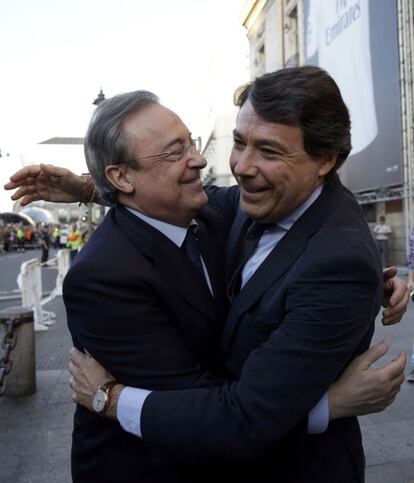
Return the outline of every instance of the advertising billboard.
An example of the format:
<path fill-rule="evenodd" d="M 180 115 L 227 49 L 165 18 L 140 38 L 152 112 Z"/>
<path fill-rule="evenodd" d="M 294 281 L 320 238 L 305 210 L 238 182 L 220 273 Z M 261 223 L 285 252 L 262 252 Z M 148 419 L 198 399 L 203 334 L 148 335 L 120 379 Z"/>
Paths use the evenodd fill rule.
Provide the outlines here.
<path fill-rule="evenodd" d="M 353 148 L 350 156 L 341 170 L 341 179 L 352 191 L 361 191 L 400 184 L 403 178 L 402 159 L 400 86 L 398 46 L 397 0 L 304 0 L 305 63 L 319 66 L 327 70 L 337 83 L 351 114 Z"/>

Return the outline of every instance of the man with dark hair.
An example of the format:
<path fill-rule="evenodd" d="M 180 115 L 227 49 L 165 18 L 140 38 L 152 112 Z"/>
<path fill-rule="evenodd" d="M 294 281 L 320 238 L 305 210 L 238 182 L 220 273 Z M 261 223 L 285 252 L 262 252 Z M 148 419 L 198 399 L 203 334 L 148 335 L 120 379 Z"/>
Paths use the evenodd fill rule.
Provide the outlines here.
<path fill-rule="evenodd" d="M 356 202 L 331 172 L 343 150 L 312 137 L 311 113 L 320 117 L 318 130 L 329 125 L 343 103 L 335 84 L 324 71 L 314 68 L 287 69 L 257 80 L 242 93 L 230 164 L 240 186 L 240 208 L 231 231 L 227 252 L 228 294 L 233 302 L 222 336 L 222 353 L 229 376 L 239 380 L 203 388 L 170 391 L 171 387 L 180 388 L 168 365 L 178 357 L 176 341 L 150 333 L 148 352 L 143 338 L 135 348 L 140 354 L 129 356 L 128 369 L 118 367 L 119 354 L 110 362 L 113 339 L 90 351 L 117 379 L 132 386 L 147 387 L 147 391 L 116 385 L 108 406 L 102 394 L 108 387 L 98 390 L 91 405 L 91 393 L 113 377 L 98 371 L 94 360 L 75 351 L 72 368 L 77 401 L 99 413 L 101 400 L 107 416 L 116 417 L 117 408 L 123 429 L 144 437 L 127 440 L 159 461 L 194 463 L 223 463 L 222 472 L 229 467 L 236 481 L 357 481 L 363 472 L 361 438 L 355 417 L 332 422 L 326 432 L 318 436 L 307 434 L 308 414 L 352 359 L 368 347 L 381 297 L 382 276 L 373 243 Z M 135 210 L 134 214 L 149 223 L 143 213 L 186 228 L 202 205 L 196 170 L 203 164 L 191 147 L 188 131 L 160 106 L 150 106 L 124 120 L 123 128 L 129 140 L 137 166 L 130 166 L 121 159 L 105 168 L 106 177 L 118 191 L 118 202 Z M 123 323 L 116 322 L 107 334 L 111 312 L 90 313 L 95 332 L 105 327 L 106 336 L 116 336 L 143 316 L 132 303 L 128 274 L 141 266 L 145 268 L 135 292 L 140 299 L 140 310 L 158 308 L 159 302 L 149 297 L 151 286 L 161 294 L 168 291 L 147 266 L 145 259 L 136 263 L 128 259 L 121 267 L 123 285 L 107 287 L 104 294 L 110 302 L 113 290 L 128 303 L 122 308 L 118 303 L 116 310 Z M 187 271 L 187 282 L 198 280 L 195 288 L 186 283 L 190 298 L 202 290 L 201 281 L 211 290 L 211 271 L 201 264 L 202 281 L 184 266 L 188 263 L 170 248 L 165 263 L 177 261 L 174 277 L 166 277 L 173 285 L 182 280 L 181 271 Z M 236 190 L 208 190 L 210 207 L 230 219 L 238 206 Z M 188 345 L 197 351 L 204 368 L 212 367 L 213 340 L 205 337 L 197 347 L 194 330 L 186 339 Z M 73 270 L 65 289 L 69 297 L 79 297 L 71 285 L 81 277 L 81 256 L 93 260 L 100 246 L 98 229 L 94 249 L 80 255 L 78 275 Z M 329 401 L 332 417 L 342 417 L 356 414 L 336 401 L 334 394 Z M 84 265 L 95 276 L 102 271 L 107 278 L 111 252 L 108 248 L 104 265 Z M 392 366 L 395 394 L 404 362 L 402 355 Z M 96 344 L 79 324 L 78 348 Z M 123 461 L 134 479 L 145 481 L 134 472 L 138 467 L 130 456 Z M 256 104 L 273 104 L 270 115 L 282 116 L 268 120 L 267 113 L 259 114 Z M 15 196 L 37 197 L 40 192 L 24 186 Z M 148 313 L 142 324 L 150 331 L 150 321 L 158 331 L 158 318 Z M 157 372 L 164 378 L 144 381 L 143 364 L 153 379 Z M 185 336 L 195 322 L 188 317 L 186 326 L 178 325 Z M 215 238 L 226 231 L 225 222 L 221 229 L 210 223 Z M 346 108 L 342 117 L 344 139 L 349 125 Z M 108 219 L 120 220 L 120 207 L 116 207 Z M 96 284 L 85 287 L 85 298 L 96 291 Z M 289 100 L 279 103 L 277 94 L 287 92 Z M 318 76 L 327 86 L 314 91 Z M 196 367 L 180 385 L 187 388 Z M 224 265 L 219 249 L 216 253 L 218 268 Z M 192 201 L 180 191 L 188 189 L 194 195 Z M 198 469 L 194 481 L 201 481 L 203 476 Z M 192 186 L 178 189 L 175 182 Z M 199 311 L 203 300 L 194 300 Z M 165 322 L 167 333 L 175 328 Z M 76 313 L 72 314 L 72 328 L 76 323 Z M 200 377 L 195 386 L 207 383 Z M 325 110 L 319 104 L 327 98 Z M 160 353 L 166 366 L 160 367 Z M 216 305 L 219 294 L 213 289 Z M 138 371 L 132 379 L 128 371 Z M 146 139 L 144 127 L 151 130 Z M 137 231 L 134 243 L 140 243 Z M 150 346 L 160 349 L 150 353 Z"/>
<path fill-rule="evenodd" d="M 318 67 L 310 66 L 304 66 L 299 68 L 283 69 L 257 78 L 255 82 L 247 85 L 239 94 L 235 100 L 240 108 L 246 101 L 250 101 L 256 114 L 267 122 L 284 124 L 292 126 L 301 126 L 303 138 L 303 148 L 310 155 L 316 157 L 329 156 L 336 152 L 336 160 L 334 169 L 327 174 L 326 178 L 333 177 L 335 172 L 343 165 L 351 150 L 351 141 L 349 112 L 340 95 L 339 89 L 331 77 Z M 315 93 L 319 91 L 318 95 L 315 99 Z"/>
<path fill-rule="evenodd" d="M 362 441 L 357 419 L 353 417 L 332 422 L 324 433 L 316 436 L 307 434 L 303 427 L 307 414 L 353 358 L 368 348 L 382 297 L 381 266 L 374 242 L 359 207 L 352 194 L 342 186 L 335 172 L 351 151 L 349 114 L 335 83 L 327 73 L 316 67 L 301 67 L 278 71 L 258 78 L 241 93 L 230 165 L 240 187 L 240 209 L 231 231 L 228 246 L 229 283 L 228 292 L 233 301 L 220 343 L 227 369 L 239 381 L 216 387 L 178 391 L 156 391 L 144 395 L 140 423 L 137 432 L 142 433 L 143 443 L 153 456 L 192 463 L 236 461 L 241 464 L 257 459 L 260 463 L 244 467 L 244 478 L 249 481 L 344 482 L 363 481 L 364 471 Z M 244 256 L 236 256 L 245 250 L 247 244 L 250 251 Z"/>

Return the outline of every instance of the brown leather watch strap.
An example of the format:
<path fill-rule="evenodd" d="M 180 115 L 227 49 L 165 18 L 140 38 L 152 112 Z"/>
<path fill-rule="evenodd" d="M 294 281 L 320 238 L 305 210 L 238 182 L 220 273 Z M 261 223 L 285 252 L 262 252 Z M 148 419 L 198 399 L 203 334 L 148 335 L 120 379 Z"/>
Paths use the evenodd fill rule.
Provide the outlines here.
<path fill-rule="evenodd" d="M 106 392 L 107 391 L 109 392 L 115 385 L 119 384 L 119 382 L 115 380 L 111 380 L 103 384 L 99 387 L 100 389 Z"/>
<path fill-rule="evenodd" d="M 106 415 L 106 413 L 110 405 L 111 392 L 112 388 L 121 383 L 115 380 L 111 380 L 100 386 L 100 389 L 105 392 L 106 392 L 107 396 L 107 400 L 104 408 L 102 412 L 102 415 Z"/>

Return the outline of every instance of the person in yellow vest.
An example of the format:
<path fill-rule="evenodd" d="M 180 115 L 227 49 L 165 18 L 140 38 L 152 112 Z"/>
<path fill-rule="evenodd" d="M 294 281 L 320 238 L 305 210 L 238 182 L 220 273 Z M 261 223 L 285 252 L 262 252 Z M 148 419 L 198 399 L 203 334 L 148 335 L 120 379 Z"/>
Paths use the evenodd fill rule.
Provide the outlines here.
<path fill-rule="evenodd" d="M 17 240 L 18 246 L 17 250 L 18 252 L 20 251 L 24 252 L 25 250 L 25 242 L 24 233 L 22 227 L 22 225 L 19 225 L 17 230 L 16 233 Z"/>
<path fill-rule="evenodd" d="M 72 262 L 74 258 L 81 247 L 82 245 L 82 234 L 80 230 L 78 228 L 76 223 L 73 223 L 72 228 L 68 235 L 66 246 L 70 249 L 70 254 L 71 260 Z"/>
<path fill-rule="evenodd" d="M 54 242 L 54 248 L 57 249 L 61 248 L 60 238 L 61 236 L 60 226 L 58 225 L 54 228 L 52 236 L 53 236 Z"/>

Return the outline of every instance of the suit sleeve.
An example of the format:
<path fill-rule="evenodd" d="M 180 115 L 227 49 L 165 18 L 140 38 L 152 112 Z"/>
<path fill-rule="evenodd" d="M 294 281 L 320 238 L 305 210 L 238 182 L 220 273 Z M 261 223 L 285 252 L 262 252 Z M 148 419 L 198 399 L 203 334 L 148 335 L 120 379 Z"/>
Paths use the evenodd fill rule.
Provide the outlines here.
<path fill-rule="evenodd" d="M 205 186 L 204 189 L 208 197 L 209 205 L 220 211 L 228 218 L 234 220 L 238 211 L 239 201 L 239 190 L 238 186 L 227 187 Z"/>
<path fill-rule="evenodd" d="M 249 355 L 245 363 L 239 380 L 216 388 L 179 391 L 153 392 L 144 403 L 141 424 L 144 442 L 153 456 L 178 459 L 193 463 L 212 461 L 244 461 L 264 456 L 274 450 L 290 432 L 302 424 L 310 410 L 339 375 L 350 359 L 364 348 L 372 334 L 374 320 L 380 306 L 381 292 L 381 276 L 374 266 L 360 257 L 338 259 L 332 256 L 304 271 L 295 283 L 290 285 L 286 295 L 284 320 L 267 341 Z"/>

